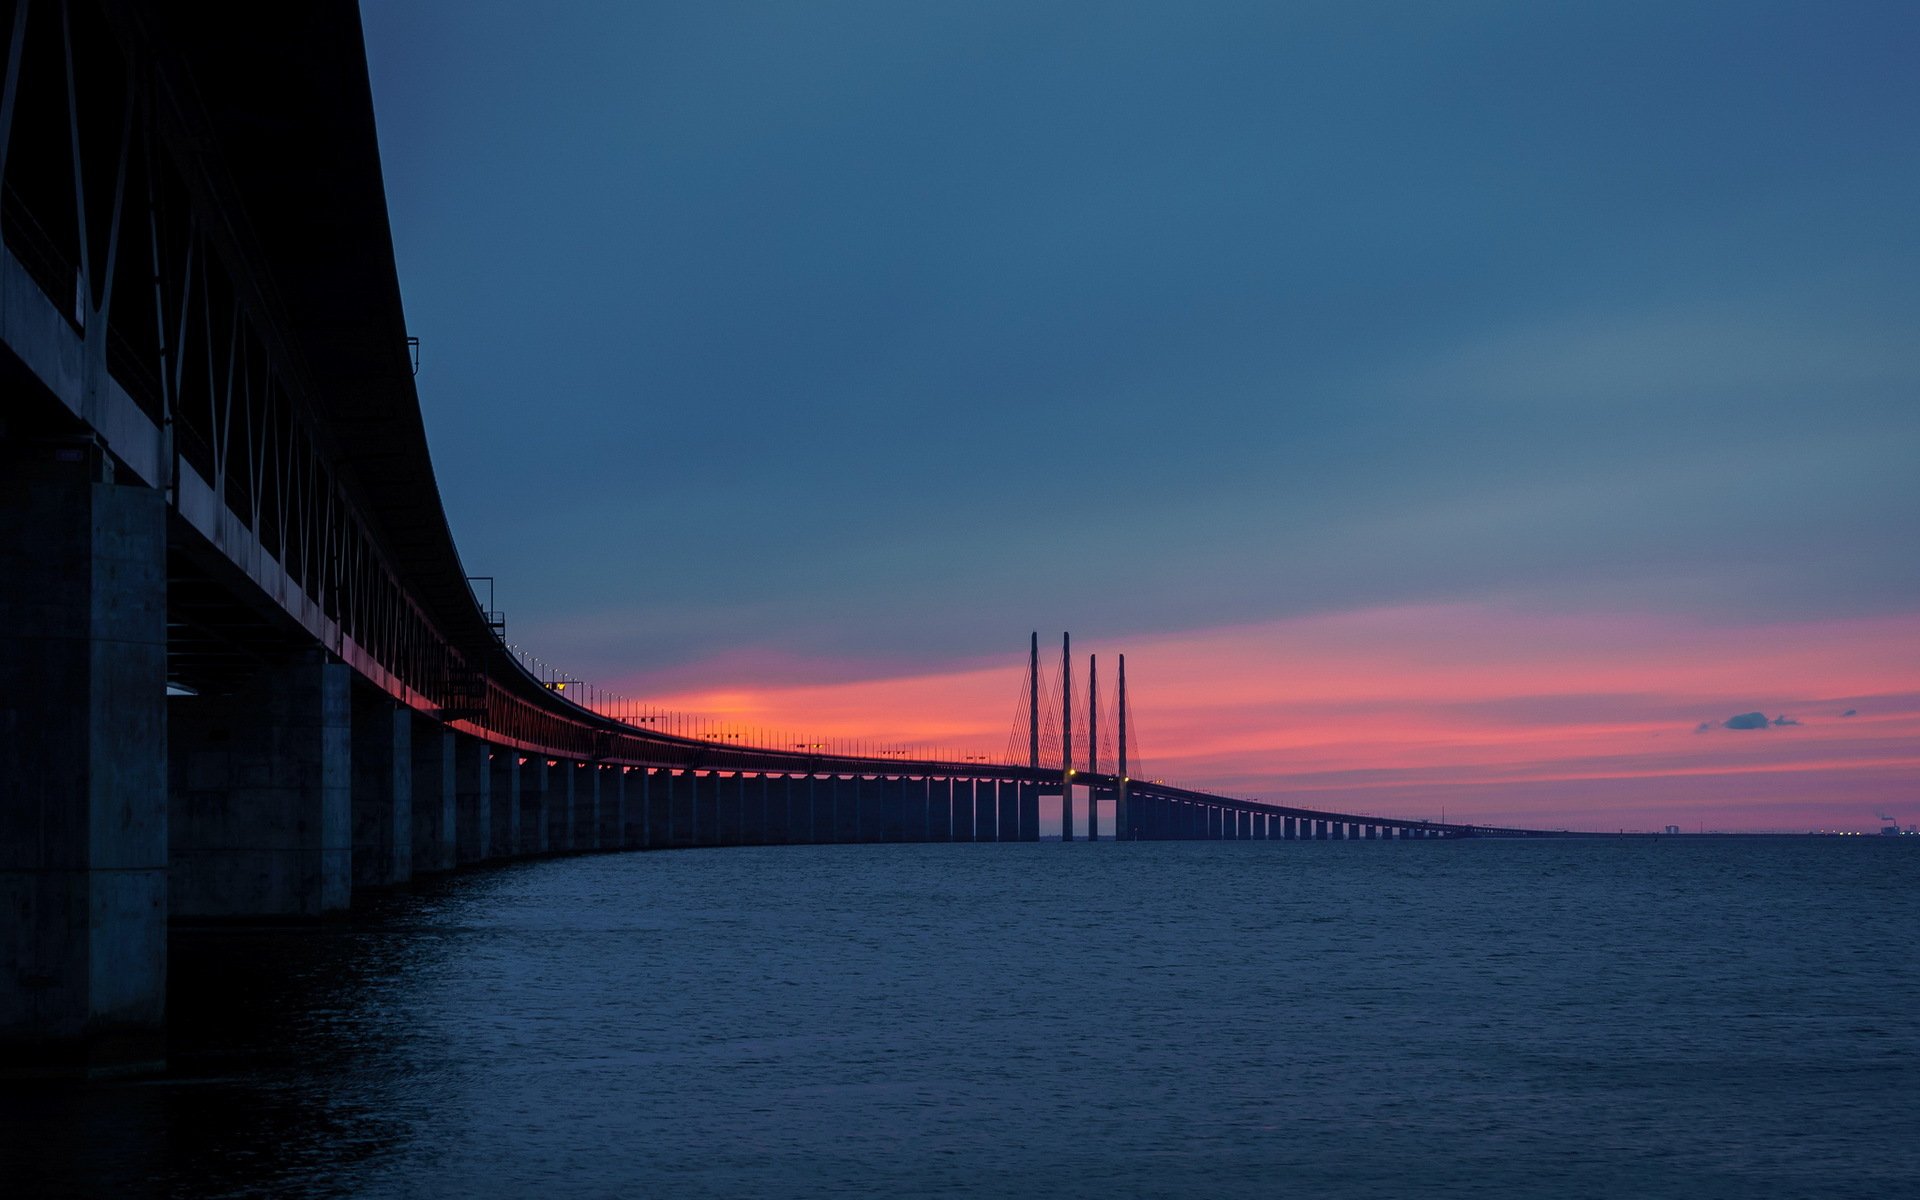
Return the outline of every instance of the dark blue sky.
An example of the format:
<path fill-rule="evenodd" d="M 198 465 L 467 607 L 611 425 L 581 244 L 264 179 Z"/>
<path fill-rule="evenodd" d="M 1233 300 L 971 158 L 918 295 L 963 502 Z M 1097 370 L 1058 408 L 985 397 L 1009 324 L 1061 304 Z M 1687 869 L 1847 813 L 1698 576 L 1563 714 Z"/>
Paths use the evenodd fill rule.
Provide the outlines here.
<path fill-rule="evenodd" d="M 469 571 L 497 575 L 511 632 L 563 667 L 626 676 L 726 658 L 767 672 L 879 673 L 997 655 L 1016 665 L 1029 628 L 1111 638 L 1393 605 L 1493 603 L 1554 613 L 1636 612 L 1754 623 L 1912 612 L 1920 595 L 1920 70 L 1920 6 L 1908 3 L 907 3 L 732 4 L 369 3 L 364 9 L 394 229 L 436 470 Z"/>

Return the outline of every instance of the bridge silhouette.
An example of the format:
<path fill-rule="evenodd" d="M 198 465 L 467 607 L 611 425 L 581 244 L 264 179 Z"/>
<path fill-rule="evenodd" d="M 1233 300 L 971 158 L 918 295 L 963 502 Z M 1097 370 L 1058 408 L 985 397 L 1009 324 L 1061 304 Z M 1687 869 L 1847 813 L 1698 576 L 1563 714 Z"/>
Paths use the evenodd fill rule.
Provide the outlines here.
<path fill-rule="evenodd" d="M 1125 682 L 1114 718 L 1119 757 L 1103 772 L 1094 703 L 1076 764 L 1071 646 L 1063 645 L 1057 762 L 1043 763 L 1038 637 L 1029 642 L 1028 755 L 1020 762 L 947 761 L 680 736 L 583 705 L 524 663 L 462 566 L 432 473 L 387 218 L 361 28 L 352 5 L 158 6 L 119 0 L 0 0 L 6 76 L 0 95 L 0 726 L 0 903 L 11 916 L 0 973 L 0 1066 L 15 1070 L 112 1070 L 160 1061 L 169 919 L 317 917 L 349 907 L 353 893 L 468 864 L 563 852 L 790 843 L 1039 840 L 1042 802 L 1063 806 L 1063 838 L 1092 837 L 1104 801 L 1119 839 L 1416 839 L 1549 833 L 1310 810 L 1191 790 L 1128 775 Z M 1073 829 L 1074 799 L 1087 801 L 1087 828 Z"/>

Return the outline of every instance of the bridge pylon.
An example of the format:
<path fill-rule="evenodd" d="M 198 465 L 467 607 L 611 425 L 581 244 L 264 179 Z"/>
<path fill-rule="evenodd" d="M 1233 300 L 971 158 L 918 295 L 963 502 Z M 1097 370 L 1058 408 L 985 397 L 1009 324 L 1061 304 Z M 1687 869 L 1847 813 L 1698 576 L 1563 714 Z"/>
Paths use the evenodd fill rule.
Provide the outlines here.
<path fill-rule="evenodd" d="M 1098 816 L 1099 788 L 1090 781 L 1098 774 L 1098 706 L 1097 655 L 1089 654 L 1087 762 L 1089 781 L 1088 841 L 1098 841 Z"/>
<path fill-rule="evenodd" d="M 1127 710 L 1125 656 L 1121 653 L 1118 657 L 1117 730 L 1117 745 L 1115 837 L 1119 840 L 1134 840 L 1136 833 L 1131 823 L 1127 753 Z"/>
<path fill-rule="evenodd" d="M 1074 841 L 1072 804 L 1073 788 L 1072 745 L 1072 666 L 1070 633 L 1063 633 L 1061 668 L 1061 710 L 1062 714 L 1061 751 L 1061 792 L 1062 842 Z"/>

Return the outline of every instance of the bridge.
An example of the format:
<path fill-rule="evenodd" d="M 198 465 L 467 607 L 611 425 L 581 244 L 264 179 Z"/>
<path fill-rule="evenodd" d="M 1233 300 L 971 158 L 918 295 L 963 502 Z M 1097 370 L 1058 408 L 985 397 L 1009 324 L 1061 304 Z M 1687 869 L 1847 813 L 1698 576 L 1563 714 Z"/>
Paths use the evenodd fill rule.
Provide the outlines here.
<path fill-rule="evenodd" d="M 1038 638 L 1030 648 L 1030 753 L 1018 764 L 905 759 L 677 736 L 583 706 L 519 658 L 464 571 L 432 475 L 387 219 L 362 34 L 352 5 L 153 6 L 125 0 L 0 0 L 5 73 L 0 95 L 0 912 L 0 1069 L 93 1072 L 148 1067 L 161 1060 L 169 919 L 316 918 L 348 908 L 354 893 L 469 864 L 564 852 L 791 843 L 1039 840 L 1042 798 L 1064 800 L 1063 838 L 1074 839 L 1074 796 L 1087 799 L 1087 838 L 1108 800 L 1118 838 L 1408 839 L 1543 833 L 1291 808 L 1175 787 L 1128 775 L 1123 682 L 1114 769 L 1072 761 L 1073 669 L 1063 644 L 1058 762 L 1041 763 Z"/>

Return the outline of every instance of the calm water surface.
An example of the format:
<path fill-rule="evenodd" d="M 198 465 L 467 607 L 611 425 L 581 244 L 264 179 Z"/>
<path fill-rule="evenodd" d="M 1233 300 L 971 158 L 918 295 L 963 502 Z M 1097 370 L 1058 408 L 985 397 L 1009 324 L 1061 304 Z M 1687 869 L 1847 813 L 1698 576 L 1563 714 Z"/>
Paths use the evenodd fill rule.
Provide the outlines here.
<path fill-rule="evenodd" d="M 180 930 L 174 941 L 173 1074 L 161 1080 L 0 1093 L 0 1196 L 822 1196 L 838 1194 L 1069 1196 L 1471 1195 L 1740 1197 L 1920 1195 L 1920 846 L 1856 841 L 1056 844 L 773 848 L 577 857 L 446 878 L 320 927 Z"/>

